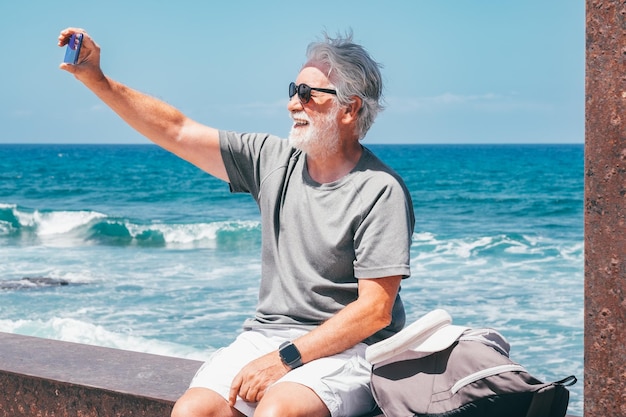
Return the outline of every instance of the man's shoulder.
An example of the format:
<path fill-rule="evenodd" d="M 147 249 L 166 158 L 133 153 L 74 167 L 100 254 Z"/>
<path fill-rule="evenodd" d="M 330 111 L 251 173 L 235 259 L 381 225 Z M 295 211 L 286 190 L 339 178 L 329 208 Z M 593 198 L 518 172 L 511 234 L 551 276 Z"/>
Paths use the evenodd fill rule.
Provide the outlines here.
<path fill-rule="evenodd" d="M 367 178 L 387 184 L 392 185 L 398 185 L 405 189 L 406 187 L 404 181 L 400 175 L 392 168 L 384 162 L 368 148 L 364 147 L 364 154 L 360 165 L 359 170 L 363 172 Z"/>
<path fill-rule="evenodd" d="M 250 133 L 230 131 L 224 130 L 220 132 L 220 142 L 222 148 L 242 152 L 242 151 L 265 156 L 266 157 L 280 157 L 280 155 L 290 155 L 294 151 L 288 140 L 282 138 L 278 136 L 267 133 Z"/>
<path fill-rule="evenodd" d="M 288 141 L 277 136 L 268 133 L 254 132 L 242 132 L 226 130 L 220 130 L 219 133 L 220 141 L 231 143 L 250 143 L 267 144 L 273 146 L 289 146 Z"/>

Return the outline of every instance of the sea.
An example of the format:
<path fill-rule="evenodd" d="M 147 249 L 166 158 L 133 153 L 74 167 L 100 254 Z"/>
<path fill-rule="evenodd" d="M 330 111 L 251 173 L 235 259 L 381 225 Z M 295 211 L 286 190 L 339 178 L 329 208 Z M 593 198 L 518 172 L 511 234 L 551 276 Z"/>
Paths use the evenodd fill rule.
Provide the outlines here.
<path fill-rule="evenodd" d="M 261 225 L 257 205 L 248 194 L 231 194 L 227 185 L 154 145 L 60 145 L 0 144 L 0 331 L 199 360 L 232 340 L 241 329 L 242 322 L 254 313 L 260 274 Z M 402 282 L 401 294 L 406 307 L 408 324 L 437 307 L 448 311 L 457 325 L 495 328 L 511 343 L 510 357 L 543 381 L 555 381 L 574 374 L 579 382 L 570 388 L 569 414 L 583 415 L 583 144 L 474 145 L 366 145 L 404 178 L 414 202 L 416 222 L 411 249 L 412 276 Z"/>

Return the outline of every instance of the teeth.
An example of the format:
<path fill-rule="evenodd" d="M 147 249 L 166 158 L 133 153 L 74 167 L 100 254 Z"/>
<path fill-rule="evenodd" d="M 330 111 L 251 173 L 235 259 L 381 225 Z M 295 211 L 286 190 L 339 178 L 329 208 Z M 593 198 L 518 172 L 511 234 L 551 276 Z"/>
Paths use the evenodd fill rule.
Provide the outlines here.
<path fill-rule="evenodd" d="M 307 114 L 306 113 L 302 111 L 297 111 L 299 112 L 293 112 L 291 115 L 292 118 L 294 123 L 294 126 L 303 126 L 308 124 L 309 123 Z"/>

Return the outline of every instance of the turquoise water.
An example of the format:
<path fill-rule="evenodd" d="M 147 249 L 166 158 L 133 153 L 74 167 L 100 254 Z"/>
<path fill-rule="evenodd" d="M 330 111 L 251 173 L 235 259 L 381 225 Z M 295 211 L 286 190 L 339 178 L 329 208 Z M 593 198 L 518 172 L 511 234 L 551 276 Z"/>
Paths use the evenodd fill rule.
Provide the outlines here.
<path fill-rule="evenodd" d="M 260 226 L 257 208 L 250 196 L 229 194 L 227 185 L 152 145 L 0 145 L 0 331 L 162 354 L 199 359 L 233 339 L 245 318 L 253 314 L 260 271 Z M 410 321 L 435 308 L 448 309 L 456 324 L 497 328 L 512 343 L 511 357 L 540 379 L 553 381 L 574 373 L 580 382 L 571 389 L 570 413 L 582 416 L 583 366 L 583 145 L 368 145 L 377 155 L 400 173 L 410 189 L 415 204 L 416 224 L 411 252 L 413 277 L 403 282 L 402 294 Z"/>

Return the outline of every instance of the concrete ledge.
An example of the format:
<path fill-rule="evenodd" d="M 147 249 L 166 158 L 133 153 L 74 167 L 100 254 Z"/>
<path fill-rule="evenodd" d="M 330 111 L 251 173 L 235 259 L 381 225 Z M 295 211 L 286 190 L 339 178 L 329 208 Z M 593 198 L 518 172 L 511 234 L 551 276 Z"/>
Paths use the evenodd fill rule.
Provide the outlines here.
<path fill-rule="evenodd" d="M 0 417 L 169 417 L 174 403 L 186 390 L 190 381 L 203 362 L 94 346 L 12 334 L 0 332 Z M 383 417 L 382 414 L 375 413 L 371 416 Z"/>
<path fill-rule="evenodd" d="M 177 398 L 183 394 L 196 371 L 203 362 L 120 350 L 11 334 L 0 332 L 0 417 L 16 417 L 53 416 L 58 417 L 135 416 L 168 417 Z"/>

